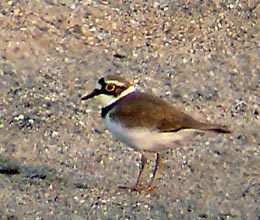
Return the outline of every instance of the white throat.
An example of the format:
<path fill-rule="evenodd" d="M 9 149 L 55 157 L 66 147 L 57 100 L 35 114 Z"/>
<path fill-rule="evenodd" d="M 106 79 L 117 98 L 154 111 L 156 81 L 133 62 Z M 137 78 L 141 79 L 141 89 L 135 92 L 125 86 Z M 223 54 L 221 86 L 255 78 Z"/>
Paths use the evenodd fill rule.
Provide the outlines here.
<path fill-rule="evenodd" d="M 117 97 L 115 97 L 108 95 L 102 94 L 98 96 L 97 97 L 97 98 L 100 102 L 103 108 L 104 107 L 105 107 L 113 103 L 127 95 L 137 90 L 136 89 L 134 86 L 131 86 L 124 91 Z"/>

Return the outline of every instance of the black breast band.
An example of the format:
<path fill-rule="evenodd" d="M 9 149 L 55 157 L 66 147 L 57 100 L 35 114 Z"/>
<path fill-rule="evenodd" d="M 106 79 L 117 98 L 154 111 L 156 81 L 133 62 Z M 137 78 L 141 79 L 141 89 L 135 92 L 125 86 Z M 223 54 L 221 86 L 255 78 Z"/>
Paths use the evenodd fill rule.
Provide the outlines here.
<path fill-rule="evenodd" d="M 123 101 L 125 99 L 135 94 L 137 92 L 135 91 L 134 91 L 130 93 L 121 98 L 114 102 L 109 105 L 106 106 L 101 109 L 101 117 L 104 118 L 105 118 L 106 114 L 115 106 L 119 103 Z"/>

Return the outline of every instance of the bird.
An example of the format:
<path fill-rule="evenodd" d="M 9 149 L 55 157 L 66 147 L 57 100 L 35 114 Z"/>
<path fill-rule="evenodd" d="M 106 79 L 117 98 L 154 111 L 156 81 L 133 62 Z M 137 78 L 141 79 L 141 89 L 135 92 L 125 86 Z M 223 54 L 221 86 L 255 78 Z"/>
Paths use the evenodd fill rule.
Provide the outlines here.
<path fill-rule="evenodd" d="M 219 133 L 231 133 L 230 129 L 225 125 L 216 124 L 207 122 L 202 122 L 198 120 L 186 113 L 181 109 L 166 101 L 162 98 L 149 93 L 142 92 L 131 82 L 122 76 L 116 74 L 112 74 L 101 77 L 96 84 L 99 85 L 90 92 L 80 97 L 82 101 L 88 100 L 94 98 L 98 99 L 101 105 L 101 117 L 107 129 L 120 141 L 137 151 L 141 153 L 141 164 L 137 179 L 133 186 L 120 186 L 120 188 L 127 189 L 134 191 L 144 191 L 148 192 L 153 190 L 156 186 L 155 181 L 160 166 L 162 162 L 161 155 L 162 151 L 171 149 L 177 144 L 190 140 L 199 133 L 209 131 Z M 156 156 L 154 169 L 149 183 L 145 186 L 141 186 L 141 179 L 145 168 L 148 162 L 147 153 L 155 153 Z"/>

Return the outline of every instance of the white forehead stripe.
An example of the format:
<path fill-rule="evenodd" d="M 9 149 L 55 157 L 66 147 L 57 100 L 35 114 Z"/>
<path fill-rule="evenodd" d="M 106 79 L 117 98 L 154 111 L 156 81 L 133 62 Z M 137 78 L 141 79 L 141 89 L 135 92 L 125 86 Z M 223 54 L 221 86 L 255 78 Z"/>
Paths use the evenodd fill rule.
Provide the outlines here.
<path fill-rule="evenodd" d="M 120 82 L 116 80 L 107 80 L 104 82 L 111 84 L 109 83 L 117 85 L 118 86 L 125 86 L 125 83 Z"/>
<path fill-rule="evenodd" d="M 134 86 L 131 86 L 129 87 L 121 93 L 118 97 L 114 97 L 113 95 L 101 94 L 95 97 L 100 101 L 103 106 L 104 107 L 109 105 L 117 101 L 121 98 L 122 98 L 127 95 L 137 90 L 136 89 Z"/>
<path fill-rule="evenodd" d="M 98 83 L 97 83 L 95 88 L 96 88 L 100 90 L 101 90 L 102 86 L 103 85 L 101 85 Z"/>

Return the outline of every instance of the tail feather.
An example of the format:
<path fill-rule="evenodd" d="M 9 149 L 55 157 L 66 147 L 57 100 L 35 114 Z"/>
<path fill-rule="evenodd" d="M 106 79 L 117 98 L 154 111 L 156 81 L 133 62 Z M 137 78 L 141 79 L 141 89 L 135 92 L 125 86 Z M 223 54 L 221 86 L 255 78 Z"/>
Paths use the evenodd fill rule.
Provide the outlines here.
<path fill-rule="evenodd" d="M 231 133 L 231 131 L 228 127 L 224 125 L 212 124 L 205 123 L 201 123 L 198 127 L 197 129 L 207 131 L 211 131 L 221 133 Z"/>

